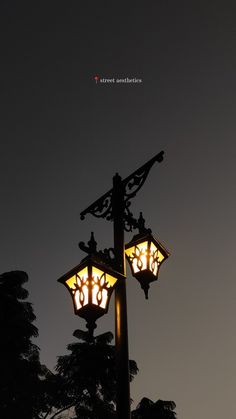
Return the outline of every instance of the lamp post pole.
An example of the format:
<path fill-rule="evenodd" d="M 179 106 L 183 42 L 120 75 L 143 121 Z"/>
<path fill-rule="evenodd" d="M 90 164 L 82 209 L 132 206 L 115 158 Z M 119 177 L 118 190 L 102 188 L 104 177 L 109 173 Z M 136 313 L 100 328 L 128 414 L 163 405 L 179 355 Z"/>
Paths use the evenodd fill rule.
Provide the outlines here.
<path fill-rule="evenodd" d="M 130 394 L 129 371 L 128 335 L 126 290 L 126 280 L 119 281 L 115 290 L 115 334 L 116 356 L 117 386 L 117 418 L 121 419 L 130 419 Z M 125 276 L 125 266 L 124 231 L 124 210 L 125 206 L 124 199 L 124 190 L 121 178 L 117 173 L 113 179 L 113 196 L 112 196 L 114 236 L 114 249 L 116 264 L 116 270 Z"/>

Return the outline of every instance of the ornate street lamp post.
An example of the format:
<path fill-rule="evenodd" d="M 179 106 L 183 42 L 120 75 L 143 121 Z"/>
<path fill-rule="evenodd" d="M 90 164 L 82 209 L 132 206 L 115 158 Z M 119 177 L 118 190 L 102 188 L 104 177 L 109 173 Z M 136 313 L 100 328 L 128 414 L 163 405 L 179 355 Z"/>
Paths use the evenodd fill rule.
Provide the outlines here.
<path fill-rule="evenodd" d="M 68 288 L 73 300 L 75 313 L 87 320 L 87 325 L 91 336 L 96 325 L 96 320 L 107 312 L 110 298 L 113 289 L 115 289 L 115 337 L 117 372 L 117 419 L 130 419 L 129 359 L 128 350 L 128 336 L 126 290 L 126 275 L 125 256 L 128 260 L 133 276 L 136 277 L 145 293 L 146 299 L 148 295 L 149 283 L 157 279 L 161 263 L 170 255 L 160 242 L 151 235 L 151 230 L 145 228 L 142 213 L 137 221 L 130 210 L 131 199 L 135 196 L 144 183 L 152 166 L 156 162 L 160 163 L 163 159 L 164 152 L 162 151 L 122 181 L 118 173 L 113 177 L 113 188 L 80 213 L 83 220 L 87 214 L 113 221 L 114 239 L 114 248 L 97 253 L 96 246 L 93 234 L 87 247 L 83 242 L 79 244 L 80 248 L 89 254 L 81 263 L 58 280 Z M 130 232 L 138 227 L 139 233 L 125 247 L 124 238 L 124 231 Z M 110 257 L 111 249 L 114 257 Z"/>

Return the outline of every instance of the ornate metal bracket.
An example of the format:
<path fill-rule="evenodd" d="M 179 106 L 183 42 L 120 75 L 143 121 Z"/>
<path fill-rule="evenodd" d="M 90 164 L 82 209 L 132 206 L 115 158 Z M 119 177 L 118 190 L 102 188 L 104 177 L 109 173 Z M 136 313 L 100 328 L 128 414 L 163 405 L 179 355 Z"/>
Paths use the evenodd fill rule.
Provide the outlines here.
<path fill-rule="evenodd" d="M 131 231 L 129 226 L 133 223 L 128 222 L 127 224 L 127 220 L 131 220 L 132 214 L 129 209 L 130 204 L 130 200 L 136 195 L 143 185 L 148 175 L 151 168 L 155 162 L 161 162 L 164 157 L 164 151 L 163 150 L 146 163 L 122 181 L 123 186 L 124 190 L 125 212 L 124 221 L 126 225 L 125 229 L 129 229 L 126 231 Z M 88 207 L 88 208 L 81 212 L 80 216 L 82 221 L 88 213 L 98 218 L 104 218 L 108 220 L 113 220 L 112 211 L 112 202 L 113 188 L 105 194 Z"/>
<path fill-rule="evenodd" d="M 126 205 L 124 211 L 124 230 L 128 232 L 130 232 L 134 229 L 137 228 L 138 222 L 134 217 L 132 211 L 131 213 L 130 208 L 129 210 L 130 203 L 128 203 L 129 205 Z"/>
<path fill-rule="evenodd" d="M 124 225 L 125 231 L 130 232 L 134 229 L 138 229 L 139 230 L 139 234 L 150 233 L 151 233 L 151 229 L 147 229 L 145 226 L 145 220 L 143 217 L 142 212 L 140 212 L 140 215 L 138 220 L 137 220 L 134 218 L 132 213 L 126 207 L 124 217 Z"/>
<path fill-rule="evenodd" d="M 87 244 L 89 245 L 87 247 L 83 241 L 82 243 L 82 241 L 78 243 L 79 248 L 83 251 L 89 255 L 96 254 L 97 252 L 97 242 L 95 241 L 94 234 L 95 233 L 91 232 L 91 236 L 90 239 Z"/>
<path fill-rule="evenodd" d="M 123 183 L 125 191 L 125 202 L 130 201 L 130 199 L 134 197 L 141 188 L 143 185 L 148 175 L 151 168 L 156 161 L 160 163 L 163 159 L 164 152 L 162 151 L 159 153 L 150 160 L 145 164 L 138 169 L 125 179 L 124 178 Z"/>
<path fill-rule="evenodd" d="M 112 190 L 114 189 L 112 189 L 109 191 L 96 201 L 92 204 L 85 210 L 81 212 L 80 216 L 81 220 L 85 220 L 85 215 L 90 214 L 98 218 L 104 218 L 108 220 L 112 220 Z"/>
<path fill-rule="evenodd" d="M 100 249 L 99 254 L 100 255 L 101 255 L 102 260 L 110 266 L 113 267 L 115 267 L 115 253 L 113 248 L 105 248 L 102 252 Z"/>
<path fill-rule="evenodd" d="M 90 256 L 92 255 L 94 256 L 96 255 L 103 262 L 107 264 L 108 266 L 115 267 L 115 256 L 114 249 L 112 248 L 106 248 L 103 250 L 97 251 L 97 242 L 95 241 L 94 234 L 95 233 L 91 232 L 91 236 L 89 241 L 88 241 L 87 245 L 82 241 L 78 243 L 79 248 Z M 86 256 L 85 260 L 88 257 Z"/>

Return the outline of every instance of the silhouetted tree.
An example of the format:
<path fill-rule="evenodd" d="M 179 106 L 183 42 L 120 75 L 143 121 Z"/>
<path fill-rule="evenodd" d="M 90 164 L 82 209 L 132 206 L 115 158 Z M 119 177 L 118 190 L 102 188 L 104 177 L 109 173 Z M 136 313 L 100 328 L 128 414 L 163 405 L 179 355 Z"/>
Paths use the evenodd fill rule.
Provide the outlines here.
<path fill-rule="evenodd" d="M 77 330 L 73 334 L 79 341 L 68 345 L 67 349 L 71 352 L 69 355 L 59 356 L 56 368 L 57 374 L 52 374 L 48 381 L 51 386 L 51 391 L 48 392 L 48 404 L 52 406 L 44 417 L 49 419 L 59 418 L 60 413 L 72 407 L 73 407 L 74 414 L 67 416 L 73 419 L 116 419 L 116 405 L 115 401 L 116 397 L 115 349 L 111 342 L 114 336 L 110 332 L 91 338 L 88 332 Z M 147 398 L 143 398 L 135 410 L 132 411 L 132 419 L 176 419 L 176 414 L 174 410 L 176 406 L 173 401 L 166 401 L 158 400 L 155 402 Z M 130 361 L 130 382 L 138 372 L 136 361 Z"/>
<path fill-rule="evenodd" d="M 115 411 L 116 384 L 115 363 L 115 351 L 114 347 L 111 343 L 113 336 L 111 332 L 105 333 L 92 338 L 90 337 L 88 332 L 76 330 L 73 335 L 80 340 L 67 346 L 71 353 L 69 355 L 59 356 L 56 369 L 60 383 L 57 387 L 58 392 L 56 398 L 51 404 L 60 411 L 74 405 L 75 418 L 86 419 L 110 419 L 114 417 Z M 137 373 L 138 369 L 135 361 L 130 361 L 130 381 Z"/>
<path fill-rule="evenodd" d="M 23 419 L 59 418 L 61 413 L 69 408 L 73 407 L 72 419 L 115 419 L 116 397 L 115 349 L 111 342 L 114 336 L 110 332 L 91 338 L 88 332 L 76 330 L 73 335 L 79 340 L 67 346 L 71 354 L 58 357 L 56 373 L 50 372 L 46 367 L 41 365 L 39 359 L 39 349 L 31 340 L 38 335 L 38 330 L 33 324 L 35 317 L 31 304 L 27 302 L 28 292 L 22 285 L 28 280 L 27 273 L 20 271 L 12 271 L 0 275 L 0 324 L 2 335 L 0 350 L 0 419 Z M 132 414 L 132 419 L 176 419 L 175 402 L 158 400 L 154 402 L 144 397 Z M 130 382 L 138 372 L 136 361 L 130 361 Z"/>
<path fill-rule="evenodd" d="M 1 334 L 0 357 L 0 415 L 1 419 L 20 419 L 18 418 L 31 419 L 38 418 L 43 401 L 43 379 L 46 368 L 42 367 L 39 360 L 39 348 L 30 340 L 38 335 L 38 330 L 33 324 L 35 317 L 31 303 L 24 301 L 28 296 L 28 291 L 21 286 L 28 280 L 27 273 L 20 271 L 12 271 L 0 275 L 0 326 Z"/>
<path fill-rule="evenodd" d="M 173 401 L 168 401 L 158 400 L 155 402 L 145 397 L 144 397 L 139 404 L 136 409 L 137 410 L 132 411 L 132 419 L 174 419 L 176 418 L 176 414 L 173 410 L 177 407 Z"/>

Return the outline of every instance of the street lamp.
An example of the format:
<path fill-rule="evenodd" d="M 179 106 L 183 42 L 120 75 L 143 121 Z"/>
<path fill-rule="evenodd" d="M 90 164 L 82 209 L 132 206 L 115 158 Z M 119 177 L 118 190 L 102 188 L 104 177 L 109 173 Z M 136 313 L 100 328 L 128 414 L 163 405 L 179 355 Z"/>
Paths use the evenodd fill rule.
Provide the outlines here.
<path fill-rule="evenodd" d="M 97 252 L 93 234 L 87 247 L 83 242 L 79 244 L 80 248 L 89 254 L 83 261 L 58 280 L 68 288 L 73 300 L 75 314 L 87 319 L 87 325 L 91 336 L 96 325 L 96 320 L 108 311 L 109 299 L 114 288 L 115 290 L 115 339 L 117 374 L 117 419 L 130 419 L 129 357 L 128 348 L 127 304 L 126 299 L 126 274 L 125 257 L 127 258 L 133 274 L 138 280 L 144 290 L 147 299 L 149 283 L 157 279 L 160 266 L 169 254 L 162 244 L 151 235 L 151 230 L 145 228 L 142 213 L 137 221 L 130 210 L 131 199 L 135 196 L 143 185 L 153 164 L 162 161 L 164 152 L 162 151 L 122 181 L 117 173 L 113 178 L 113 187 L 81 213 L 81 219 L 84 219 L 87 214 L 113 221 L 114 245 L 112 249 Z M 126 247 L 124 241 L 124 231 L 130 232 L 138 228 L 140 233 L 136 235 Z"/>
<path fill-rule="evenodd" d="M 87 321 L 86 325 L 89 331 L 91 337 L 96 326 L 96 320 L 104 314 L 107 313 L 112 292 L 118 279 L 124 279 L 123 275 L 116 271 L 104 261 L 104 257 L 96 251 L 96 243 L 92 232 L 90 242 L 89 240 L 87 248 L 82 241 L 80 245 L 81 248 L 88 253 L 88 256 L 83 259 L 80 264 L 75 267 L 58 279 L 60 283 L 64 284 L 69 291 L 73 302 L 75 314 L 83 318 Z"/>
<path fill-rule="evenodd" d="M 161 243 L 151 235 L 151 230 L 144 227 L 144 220 L 141 212 L 138 222 L 139 234 L 135 235 L 129 243 L 125 245 L 125 253 L 131 269 L 132 274 L 139 282 L 145 294 L 145 298 L 148 299 L 148 291 L 150 287 L 149 284 L 152 282 L 157 280 L 159 272 L 160 266 L 169 255 L 169 253 Z"/>

